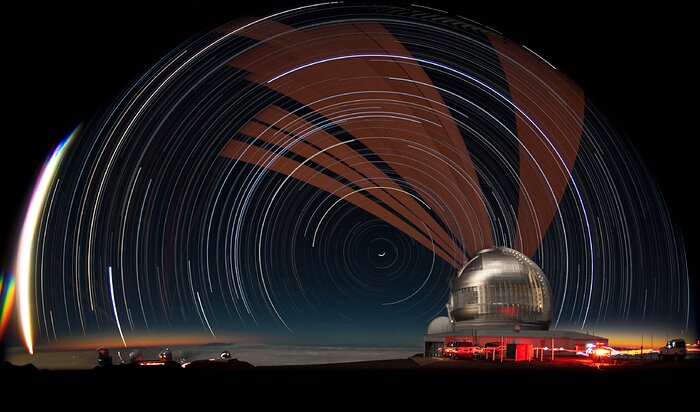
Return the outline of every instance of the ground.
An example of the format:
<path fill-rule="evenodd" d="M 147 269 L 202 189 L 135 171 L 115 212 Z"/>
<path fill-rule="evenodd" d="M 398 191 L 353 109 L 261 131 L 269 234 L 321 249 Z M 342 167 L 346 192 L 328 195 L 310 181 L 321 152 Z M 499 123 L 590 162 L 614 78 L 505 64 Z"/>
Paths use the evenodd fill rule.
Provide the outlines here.
<path fill-rule="evenodd" d="M 464 360 L 428 359 L 415 357 L 407 359 L 301 366 L 255 367 L 240 361 L 226 368 L 216 362 L 194 369 L 155 367 L 118 367 L 84 370 L 40 370 L 32 366 L 15 366 L 7 363 L 1 367 L 3 381 L 18 387 L 44 387 L 72 389 L 79 388 L 84 391 L 97 392 L 103 387 L 131 387 L 146 394 L 161 388 L 187 388 L 185 394 L 200 388 L 213 393 L 219 388 L 270 390 L 278 391 L 288 389 L 303 391 L 322 388 L 338 389 L 343 388 L 361 393 L 416 389 L 429 391 L 433 389 L 446 393 L 461 391 L 484 393 L 528 393 L 545 390 L 549 392 L 556 389 L 560 393 L 595 393 L 617 394 L 630 393 L 629 389 L 646 396 L 653 396 L 658 388 L 665 388 L 665 392 L 696 397 L 689 389 L 695 385 L 700 360 L 694 359 L 681 362 L 632 361 L 615 365 L 598 365 L 587 359 L 575 358 L 541 362 L 497 362 Z"/>

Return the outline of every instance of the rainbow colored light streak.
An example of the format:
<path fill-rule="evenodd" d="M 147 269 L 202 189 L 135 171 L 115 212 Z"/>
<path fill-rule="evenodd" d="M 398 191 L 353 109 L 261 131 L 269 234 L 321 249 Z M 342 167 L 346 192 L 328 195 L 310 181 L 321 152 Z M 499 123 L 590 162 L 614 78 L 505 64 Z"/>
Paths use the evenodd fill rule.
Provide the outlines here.
<path fill-rule="evenodd" d="M 33 344 L 31 310 L 31 290 L 34 273 L 34 248 L 37 230 L 45 205 L 49 190 L 54 181 L 60 163 L 65 153 L 66 148 L 79 129 L 77 128 L 57 146 L 45 164 L 34 189 L 21 230 L 15 262 L 15 274 L 17 281 L 17 302 L 22 333 L 27 349 L 31 355 L 34 351 Z"/>
<path fill-rule="evenodd" d="M 15 292 L 15 282 L 13 277 L 7 276 L 0 272 L 0 339 L 2 339 L 7 328 L 12 311 Z"/>

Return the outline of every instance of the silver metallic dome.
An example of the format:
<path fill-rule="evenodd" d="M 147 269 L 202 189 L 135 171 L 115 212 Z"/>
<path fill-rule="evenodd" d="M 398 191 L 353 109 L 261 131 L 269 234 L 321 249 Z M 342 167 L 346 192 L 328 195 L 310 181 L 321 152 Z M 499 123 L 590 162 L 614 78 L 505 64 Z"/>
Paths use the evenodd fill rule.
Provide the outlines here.
<path fill-rule="evenodd" d="M 427 333 L 431 334 L 452 333 L 454 330 L 453 325 L 449 318 L 444 316 L 440 316 L 432 320 L 428 326 Z"/>
<path fill-rule="evenodd" d="M 523 329 L 535 329 L 548 330 L 552 315 L 550 285 L 544 273 L 535 263 L 522 253 L 505 247 L 497 247 L 480 251 L 477 255 L 458 271 L 451 283 L 451 293 L 447 308 L 449 316 L 455 323 L 455 328 L 461 330 L 472 328 L 511 328 L 518 324 Z"/>

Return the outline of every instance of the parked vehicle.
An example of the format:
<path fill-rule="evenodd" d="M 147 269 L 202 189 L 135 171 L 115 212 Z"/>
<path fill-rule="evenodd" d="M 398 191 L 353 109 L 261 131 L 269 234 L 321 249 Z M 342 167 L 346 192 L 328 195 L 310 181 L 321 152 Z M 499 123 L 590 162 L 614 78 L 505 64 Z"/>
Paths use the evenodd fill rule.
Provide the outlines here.
<path fill-rule="evenodd" d="M 477 353 L 481 353 L 481 348 L 474 345 L 471 341 L 465 340 L 454 340 L 449 342 L 442 350 L 443 356 L 454 359 L 471 359 L 475 357 Z"/>
<path fill-rule="evenodd" d="M 667 342 L 667 344 L 659 349 L 659 360 L 676 360 L 674 361 L 683 360 L 685 357 L 687 352 L 685 340 L 681 339 L 675 339 Z"/>

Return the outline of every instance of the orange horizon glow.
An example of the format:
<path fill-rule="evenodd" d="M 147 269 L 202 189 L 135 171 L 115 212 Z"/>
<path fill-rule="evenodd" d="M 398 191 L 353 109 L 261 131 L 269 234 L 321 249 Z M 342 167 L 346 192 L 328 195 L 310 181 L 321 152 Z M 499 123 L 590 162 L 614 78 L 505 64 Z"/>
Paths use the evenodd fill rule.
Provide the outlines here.
<path fill-rule="evenodd" d="M 130 337 L 128 347 L 175 346 L 214 344 L 266 343 L 269 340 L 259 336 L 254 336 L 248 335 L 244 336 L 236 335 L 224 336 L 213 342 L 210 334 L 202 335 L 172 335 L 163 334 L 155 336 Z M 111 348 L 124 348 L 123 342 L 119 336 L 108 336 L 110 337 L 70 338 L 61 340 L 61 342 L 53 344 L 49 343 L 41 344 L 36 345 L 35 351 L 76 350 L 81 350 L 96 349 L 100 347 Z"/>
<path fill-rule="evenodd" d="M 273 337 L 262 335 L 230 335 L 218 336 L 217 341 L 213 341 L 210 334 L 195 334 L 187 333 L 179 334 L 166 332 L 150 336 L 135 336 L 129 337 L 129 347 L 161 347 L 212 344 L 219 343 L 223 345 L 228 344 L 254 343 L 267 344 L 284 344 Z M 100 347 L 113 348 L 124 347 L 121 338 L 117 336 L 96 336 L 87 338 L 81 337 L 60 339 L 60 343 L 37 343 L 35 351 L 76 350 L 83 350 L 96 349 Z M 596 331 L 596 336 L 609 338 L 608 346 L 619 349 L 638 350 L 642 345 L 642 333 L 628 332 L 614 334 L 608 334 L 603 331 Z M 645 333 L 643 344 L 645 351 L 649 349 L 657 350 L 667 342 L 665 331 L 655 331 L 651 341 L 651 333 Z M 695 344 L 698 340 L 685 337 L 687 344 Z M 682 337 L 668 334 L 668 340 Z"/>
<path fill-rule="evenodd" d="M 687 344 L 695 344 L 699 337 L 694 333 L 685 333 L 681 334 L 680 331 L 674 333 L 666 330 L 643 331 L 626 331 L 610 332 L 601 330 L 600 332 L 596 331 L 597 336 L 607 337 L 609 340 L 609 346 L 613 347 L 630 348 L 640 348 L 640 347 L 657 349 L 665 345 L 668 340 L 675 339 L 685 339 Z"/>

